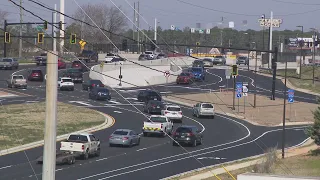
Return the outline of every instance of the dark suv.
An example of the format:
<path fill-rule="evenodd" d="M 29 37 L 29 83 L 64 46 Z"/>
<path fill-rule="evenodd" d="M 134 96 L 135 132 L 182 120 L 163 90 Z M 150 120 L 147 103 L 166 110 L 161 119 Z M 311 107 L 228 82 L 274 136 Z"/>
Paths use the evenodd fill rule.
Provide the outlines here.
<path fill-rule="evenodd" d="M 104 87 L 104 84 L 99 80 L 92 79 L 87 81 L 82 83 L 82 88 L 83 90 L 87 90 L 89 91 L 95 87 Z"/>
<path fill-rule="evenodd" d="M 137 96 L 138 101 L 146 102 L 150 100 L 156 100 L 161 101 L 162 99 L 161 95 L 158 92 L 150 90 L 142 90 L 141 92 L 140 90 Z"/>
<path fill-rule="evenodd" d="M 149 114 L 155 113 L 157 114 L 161 114 L 161 110 L 165 109 L 164 108 L 164 105 L 162 101 L 155 100 L 151 100 L 147 102 L 145 102 L 145 104 L 143 106 L 143 111 L 148 113 Z"/>
<path fill-rule="evenodd" d="M 83 72 L 79 69 L 68 69 L 63 73 L 63 77 L 68 77 L 72 78 L 73 82 L 77 82 L 82 83 L 83 79 Z"/>
<path fill-rule="evenodd" d="M 90 99 L 101 100 L 111 100 L 111 94 L 109 90 L 105 88 L 101 87 L 94 87 L 96 88 L 91 89 L 89 93 L 89 97 Z"/>
<path fill-rule="evenodd" d="M 200 67 L 204 69 L 205 64 L 204 63 L 204 62 L 200 60 L 196 60 L 192 63 L 192 67 Z"/>
<path fill-rule="evenodd" d="M 44 80 L 44 76 L 42 72 L 43 71 L 39 69 L 35 69 L 30 71 L 29 70 L 28 81 L 39 81 L 43 82 Z"/>
<path fill-rule="evenodd" d="M 202 136 L 201 130 L 200 130 L 195 126 L 190 126 L 184 125 L 179 127 L 178 127 L 172 136 L 175 141 L 173 141 L 173 146 L 177 146 L 179 144 L 175 143 L 177 142 L 180 144 L 186 144 L 191 145 L 195 147 L 202 144 L 203 134 Z"/>

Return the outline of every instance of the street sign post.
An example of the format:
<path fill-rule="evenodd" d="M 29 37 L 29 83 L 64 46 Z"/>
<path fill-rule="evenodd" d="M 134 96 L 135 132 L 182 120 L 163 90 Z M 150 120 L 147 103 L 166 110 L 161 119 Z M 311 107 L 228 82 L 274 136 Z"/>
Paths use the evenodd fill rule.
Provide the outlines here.
<path fill-rule="evenodd" d="M 164 72 L 164 76 L 166 77 L 166 84 L 168 84 L 168 79 L 170 76 L 170 72 L 168 70 Z M 167 97 L 167 92 L 166 95 Z"/>
<path fill-rule="evenodd" d="M 232 69 L 225 69 L 226 85 L 227 93 L 228 91 L 228 80 L 231 79 Z"/>
<path fill-rule="evenodd" d="M 239 103 L 240 99 L 242 96 L 243 85 L 242 82 L 236 82 L 236 96 L 238 99 L 238 114 L 239 112 L 239 107 L 240 107 Z"/>
<path fill-rule="evenodd" d="M 288 92 L 288 96 L 289 110 L 290 113 L 289 118 L 291 121 L 291 107 L 293 102 L 294 104 L 294 90 L 292 89 L 290 89 L 286 92 Z"/>
<path fill-rule="evenodd" d="M 246 102 L 246 98 L 248 95 L 248 84 L 249 86 L 248 82 L 243 82 L 242 91 L 243 91 L 244 103 L 244 115 L 245 113 Z"/>

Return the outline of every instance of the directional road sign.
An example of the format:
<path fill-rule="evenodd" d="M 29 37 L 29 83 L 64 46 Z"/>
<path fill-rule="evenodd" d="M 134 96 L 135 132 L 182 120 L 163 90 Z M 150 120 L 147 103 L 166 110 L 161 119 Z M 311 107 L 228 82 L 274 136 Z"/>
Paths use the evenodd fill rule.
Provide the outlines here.
<path fill-rule="evenodd" d="M 288 103 L 293 103 L 294 101 L 294 90 L 290 89 L 288 91 Z"/>
<path fill-rule="evenodd" d="M 242 82 L 236 82 L 236 94 L 237 92 L 236 96 L 237 98 L 241 98 L 242 96 L 243 85 Z"/>
<path fill-rule="evenodd" d="M 292 98 L 288 98 L 288 103 L 293 103 L 294 101 L 294 99 Z"/>
<path fill-rule="evenodd" d="M 236 96 L 237 98 L 241 98 L 242 96 L 242 94 L 241 93 L 237 93 Z"/>

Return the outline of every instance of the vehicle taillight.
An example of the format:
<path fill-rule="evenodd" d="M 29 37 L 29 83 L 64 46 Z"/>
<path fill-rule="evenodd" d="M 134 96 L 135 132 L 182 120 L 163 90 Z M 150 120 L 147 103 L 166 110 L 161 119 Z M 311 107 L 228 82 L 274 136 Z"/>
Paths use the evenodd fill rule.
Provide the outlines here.
<path fill-rule="evenodd" d="M 175 131 L 172 135 L 174 136 L 178 135 Z"/>
<path fill-rule="evenodd" d="M 96 84 L 92 84 L 92 87 L 96 86 L 94 85 Z"/>
<path fill-rule="evenodd" d="M 182 111 L 179 111 L 180 115 L 182 115 Z"/>
<path fill-rule="evenodd" d="M 127 137 L 123 137 L 123 140 L 128 140 L 130 138 Z"/>
<path fill-rule="evenodd" d="M 165 114 L 168 114 L 170 112 L 166 111 L 165 110 Z"/>
<path fill-rule="evenodd" d="M 84 150 L 85 146 L 83 144 L 82 146 L 82 150 Z"/>
<path fill-rule="evenodd" d="M 195 134 L 191 133 L 187 133 L 187 136 L 193 136 Z"/>

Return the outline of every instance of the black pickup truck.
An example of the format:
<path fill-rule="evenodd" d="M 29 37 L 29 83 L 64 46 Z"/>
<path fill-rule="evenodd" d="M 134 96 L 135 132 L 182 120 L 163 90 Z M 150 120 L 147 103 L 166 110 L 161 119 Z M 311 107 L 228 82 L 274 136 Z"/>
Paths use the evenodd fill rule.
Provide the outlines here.
<path fill-rule="evenodd" d="M 75 83 L 78 82 L 82 83 L 83 79 L 83 73 L 81 69 L 77 69 L 73 68 L 72 69 L 68 69 L 64 72 L 63 73 L 63 77 L 70 77 Z"/>
<path fill-rule="evenodd" d="M 87 50 L 83 50 L 81 54 L 78 57 L 78 59 L 86 62 L 87 63 L 94 62 L 98 62 L 98 53 L 93 51 Z"/>

